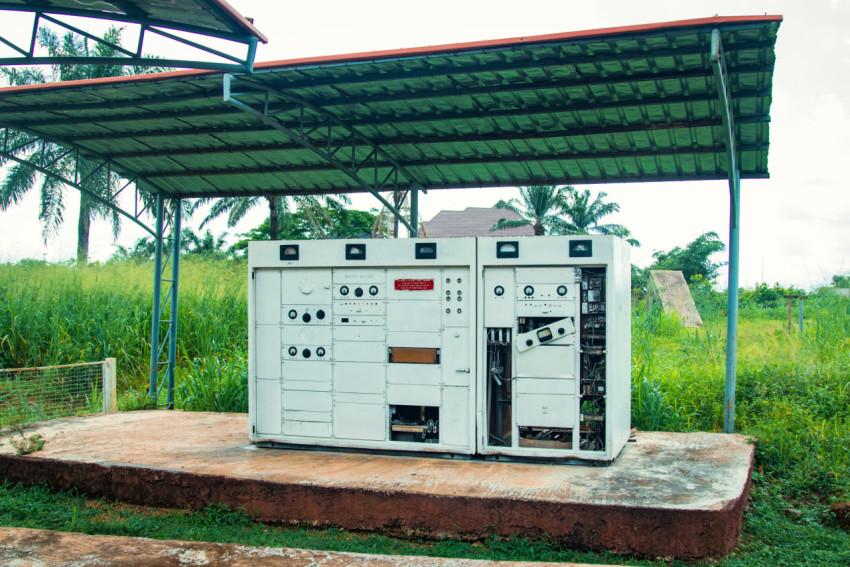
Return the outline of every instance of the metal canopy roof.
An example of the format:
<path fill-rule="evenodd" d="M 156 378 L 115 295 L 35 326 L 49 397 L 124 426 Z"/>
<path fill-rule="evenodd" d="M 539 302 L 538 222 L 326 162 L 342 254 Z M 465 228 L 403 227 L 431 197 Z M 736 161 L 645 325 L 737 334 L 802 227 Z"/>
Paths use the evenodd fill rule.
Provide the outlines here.
<path fill-rule="evenodd" d="M 112 169 L 167 197 L 238 196 L 277 194 L 356 192 L 369 189 L 448 188 L 728 178 L 722 111 L 710 60 L 711 33 L 720 30 L 728 76 L 741 178 L 768 177 L 769 113 L 779 16 L 713 18 L 425 48 L 313 58 L 256 64 L 254 75 L 224 76 L 215 73 L 183 72 L 0 89 L 0 126 L 24 131 L 81 151 L 91 158 L 109 160 Z"/>

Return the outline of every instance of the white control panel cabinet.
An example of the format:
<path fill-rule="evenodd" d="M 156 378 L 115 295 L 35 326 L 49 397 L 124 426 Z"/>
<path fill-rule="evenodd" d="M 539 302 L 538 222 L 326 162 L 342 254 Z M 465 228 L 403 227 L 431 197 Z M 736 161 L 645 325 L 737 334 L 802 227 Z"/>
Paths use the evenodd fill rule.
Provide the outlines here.
<path fill-rule="evenodd" d="M 631 363 L 631 279 L 630 246 L 620 238 L 600 236 L 575 236 L 567 237 L 529 237 L 510 240 L 482 238 L 477 242 L 478 304 L 477 315 L 479 375 L 478 390 L 478 451 L 485 455 L 496 455 L 612 461 L 622 450 L 630 435 Z"/>
<path fill-rule="evenodd" d="M 475 239 L 424 242 L 407 238 L 403 240 L 348 240 L 280 242 L 252 242 L 249 246 L 249 356 L 251 441 L 334 447 L 470 454 L 475 453 L 475 271 Z"/>
<path fill-rule="evenodd" d="M 617 457 L 628 439 L 630 423 L 630 247 L 617 237 L 571 237 L 487 238 L 254 242 L 249 245 L 249 411 L 252 442 L 263 444 L 422 452 L 506 457 L 609 461 Z"/>

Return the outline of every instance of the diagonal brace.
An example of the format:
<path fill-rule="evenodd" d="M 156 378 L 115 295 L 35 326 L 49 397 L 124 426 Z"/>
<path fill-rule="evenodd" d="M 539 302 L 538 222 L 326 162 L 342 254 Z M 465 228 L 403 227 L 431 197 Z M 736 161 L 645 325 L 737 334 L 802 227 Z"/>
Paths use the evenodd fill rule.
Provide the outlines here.
<path fill-rule="evenodd" d="M 267 105 L 263 105 L 263 109 L 259 110 L 244 102 L 236 99 L 231 87 L 235 77 L 226 73 L 223 78 L 224 101 L 257 118 L 268 126 L 284 134 L 295 142 L 310 150 L 354 181 L 375 197 L 409 229 L 414 232 L 413 227 L 397 208 L 378 192 L 395 171 L 406 178 L 411 185 L 424 186 L 420 179 L 368 138 L 339 119 L 325 111 L 291 95 L 250 80 L 243 80 L 267 95 L 271 93 L 285 100 L 296 103 L 303 109 L 307 109 L 321 116 L 329 126 L 332 125 L 347 132 L 346 141 L 351 141 L 352 153 L 351 163 L 347 164 L 336 156 L 340 148 L 331 149 L 328 137 L 327 149 L 321 147 L 303 135 L 303 128 L 299 126 L 297 131 L 284 123 L 279 119 L 268 114 Z M 391 173 L 385 177 L 384 183 L 378 183 L 378 156 L 391 165 Z M 357 174 L 371 161 L 375 179 L 370 183 Z M 371 150 L 366 158 L 357 160 L 354 149 L 358 144 Z"/>

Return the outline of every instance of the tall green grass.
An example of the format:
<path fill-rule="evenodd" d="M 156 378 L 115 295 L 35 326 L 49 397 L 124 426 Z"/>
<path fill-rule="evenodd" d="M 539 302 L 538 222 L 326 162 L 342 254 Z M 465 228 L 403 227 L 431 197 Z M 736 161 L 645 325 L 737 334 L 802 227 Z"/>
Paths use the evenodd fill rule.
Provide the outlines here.
<path fill-rule="evenodd" d="M 780 484 L 782 492 L 792 497 L 809 494 L 829 498 L 845 498 L 850 492 L 850 335 L 850 302 L 836 297 L 813 297 L 809 302 L 804 332 L 800 334 L 795 326 L 787 333 L 785 319 L 768 308 L 742 319 L 740 326 L 736 396 L 736 430 L 754 437 L 758 470 Z M 726 320 L 710 313 L 702 329 L 686 329 L 673 316 L 639 305 L 634 311 L 633 325 L 632 422 L 638 429 L 668 431 L 722 431 L 724 405 Z"/>
<path fill-rule="evenodd" d="M 116 358 L 119 370 L 119 389 L 143 385 L 149 368 L 152 304 L 153 264 L 139 264 L 128 261 L 94 265 L 81 269 L 38 262 L 24 262 L 14 265 L 0 265 L 0 367 L 7 368 L 54 365 Z M 246 271 L 244 262 L 234 261 L 210 262 L 187 257 L 182 260 L 178 317 L 179 338 L 178 351 L 181 365 L 194 358 L 203 358 L 218 350 L 244 349 L 247 334 Z M 169 318 L 169 310 L 166 304 L 162 319 Z"/>
<path fill-rule="evenodd" d="M 850 300 L 832 296 L 812 296 L 806 303 L 805 332 L 786 332 L 785 300 L 770 290 L 742 295 L 737 394 L 737 430 L 756 437 L 757 464 L 765 475 L 777 477 L 788 494 L 847 495 L 850 436 Z M 152 264 L 117 262 L 80 269 L 36 262 L 0 266 L 0 365 L 13 368 L 118 358 L 120 392 L 146 387 L 150 346 Z M 638 304 L 633 311 L 633 425 L 644 430 L 689 431 L 718 431 L 722 430 L 725 351 L 724 295 L 698 285 L 694 293 L 706 323 L 704 329 L 684 329 L 674 317 Z M 181 266 L 178 360 L 178 408 L 215 410 L 244 408 L 247 323 L 247 281 L 245 261 L 185 258 Z"/>

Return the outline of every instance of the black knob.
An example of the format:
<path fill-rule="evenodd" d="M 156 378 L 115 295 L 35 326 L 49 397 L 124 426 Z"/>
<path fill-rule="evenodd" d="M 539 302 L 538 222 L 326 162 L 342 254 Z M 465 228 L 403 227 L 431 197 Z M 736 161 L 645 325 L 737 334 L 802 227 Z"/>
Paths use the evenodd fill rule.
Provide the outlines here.
<path fill-rule="evenodd" d="M 308 349 L 304 349 L 302 352 L 302 356 L 305 358 L 310 358 L 311 355 L 311 351 Z"/>
<path fill-rule="evenodd" d="M 526 345 L 528 346 L 532 346 L 534 342 L 532 339 L 527 339 L 526 341 Z"/>
<path fill-rule="evenodd" d="M 565 329 L 561 327 L 557 329 L 559 334 L 563 334 L 565 333 Z"/>
<path fill-rule="evenodd" d="M 354 292 L 355 296 L 360 297 L 364 294 L 363 289 L 359 287 L 357 287 Z"/>
<path fill-rule="evenodd" d="M 369 290 L 370 295 L 374 296 L 378 294 L 378 287 L 373 285 L 373 286 L 370 287 Z"/>
<path fill-rule="evenodd" d="M 304 313 L 302 316 L 302 321 L 306 323 L 309 323 L 311 320 L 311 315 L 308 313 Z"/>
<path fill-rule="evenodd" d="M 340 287 L 340 294 L 344 296 L 348 295 L 349 291 L 349 287 L 344 285 Z"/>
<path fill-rule="evenodd" d="M 561 285 L 557 287 L 557 292 L 559 296 L 563 296 L 567 294 L 567 287 L 563 285 Z"/>
<path fill-rule="evenodd" d="M 318 349 L 317 347 L 316 353 L 318 357 L 323 357 L 326 353 L 325 349 L 323 347 L 319 347 Z"/>
<path fill-rule="evenodd" d="M 293 356 L 297 355 L 297 351 L 296 347 L 293 346 L 288 349 L 289 355 Z"/>
<path fill-rule="evenodd" d="M 321 309 L 316 312 L 316 317 L 320 320 L 324 319 L 325 317 L 325 312 Z"/>
<path fill-rule="evenodd" d="M 288 312 L 288 315 L 290 319 L 295 319 L 297 316 L 297 312 L 293 309 Z"/>
<path fill-rule="evenodd" d="M 534 294 L 534 290 L 533 286 L 527 285 L 524 289 L 524 293 L 526 296 L 530 296 Z"/>

